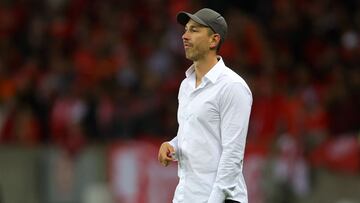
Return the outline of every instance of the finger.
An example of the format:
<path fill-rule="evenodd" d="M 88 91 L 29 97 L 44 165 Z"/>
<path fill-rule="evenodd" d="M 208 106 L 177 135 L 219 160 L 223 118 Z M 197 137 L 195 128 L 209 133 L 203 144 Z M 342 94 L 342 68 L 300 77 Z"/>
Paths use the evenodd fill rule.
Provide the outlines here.
<path fill-rule="evenodd" d="M 166 161 L 166 160 L 162 162 L 162 165 L 166 167 L 167 165 L 168 167 L 169 161 Z"/>
<path fill-rule="evenodd" d="M 165 150 L 163 145 L 162 145 L 159 150 L 158 156 L 158 160 L 161 162 L 163 159 L 163 157 L 166 157 L 166 150 Z"/>
<path fill-rule="evenodd" d="M 168 150 L 170 153 L 174 153 L 175 151 L 174 147 L 170 145 L 169 146 Z"/>
<path fill-rule="evenodd" d="M 165 166 L 167 166 L 169 163 L 170 162 L 174 161 L 173 160 L 173 158 L 169 156 L 168 157 L 165 153 L 162 157 L 161 155 L 160 162 Z"/>
<path fill-rule="evenodd" d="M 159 155 L 158 159 L 160 163 L 163 163 L 165 160 L 165 156 L 163 154 L 159 154 Z"/>
<path fill-rule="evenodd" d="M 164 158 L 164 161 L 173 161 L 173 158 L 168 156 Z"/>
<path fill-rule="evenodd" d="M 159 155 L 158 160 L 161 162 L 159 163 L 163 163 L 163 162 L 171 160 L 170 157 L 168 157 L 166 153 L 162 152 L 163 153 L 159 153 Z"/>
<path fill-rule="evenodd" d="M 160 150 L 158 154 L 158 161 L 162 162 L 162 158 L 163 160 L 162 156 L 163 157 L 161 150 Z"/>
<path fill-rule="evenodd" d="M 160 148 L 158 156 L 160 157 L 167 156 L 167 154 L 172 150 L 165 144 L 163 144 Z"/>

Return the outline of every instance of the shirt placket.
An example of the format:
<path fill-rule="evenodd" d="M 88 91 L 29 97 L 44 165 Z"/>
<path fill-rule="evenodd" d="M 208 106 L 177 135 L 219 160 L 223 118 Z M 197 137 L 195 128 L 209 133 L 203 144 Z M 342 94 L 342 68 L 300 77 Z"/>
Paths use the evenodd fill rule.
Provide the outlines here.
<path fill-rule="evenodd" d="M 186 143 L 186 137 L 188 126 L 187 128 L 188 122 L 188 120 L 191 114 L 189 111 L 191 103 L 191 93 L 189 95 L 188 93 L 193 91 L 191 88 L 187 88 L 185 92 L 186 92 L 185 96 L 184 101 L 183 109 L 182 134 L 179 138 L 179 146 L 180 144 L 179 151 L 179 159 L 180 177 L 179 191 L 178 200 L 179 202 L 183 202 L 185 194 L 184 193 L 184 188 L 186 184 L 187 180 L 186 179 L 186 167 L 185 163 L 182 149 Z"/>
<path fill-rule="evenodd" d="M 180 173 L 180 181 L 181 181 L 179 185 L 180 186 L 179 190 L 178 199 L 179 202 L 183 202 L 185 196 L 184 192 L 184 188 L 187 183 L 186 171 L 187 169 L 186 162 L 180 160 L 184 160 L 184 158 L 182 148 L 185 147 L 188 141 L 186 135 L 190 133 L 186 131 L 189 129 L 188 125 L 190 125 L 189 120 L 191 118 L 192 112 L 192 108 L 193 104 L 195 101 L 195 99 L 207 84 L 207 80 L 203 80 L 200 85 L 196 88 L 194 88 L 194 80 L 190 81 L 189 81 L 187 88 L 185 90 L 185 94 L 183 110 L 184 119 L 182 123 L 183 123 L 182 135 L 179 138 L 179 145 L 182 147 L 179 147 L 179 167 L 181 172 Z"/>

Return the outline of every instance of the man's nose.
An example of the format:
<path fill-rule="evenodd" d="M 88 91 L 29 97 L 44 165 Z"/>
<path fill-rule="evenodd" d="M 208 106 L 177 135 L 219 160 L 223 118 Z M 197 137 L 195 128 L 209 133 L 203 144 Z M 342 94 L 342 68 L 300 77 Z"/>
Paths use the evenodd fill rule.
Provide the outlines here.
<path fill-rule="evenodd" d="M 187 31 L 185 31 L 182 36 L 182 39 L 184 40 L 187 39 L 185 40 L 189 39 L 189 36 Z"/>

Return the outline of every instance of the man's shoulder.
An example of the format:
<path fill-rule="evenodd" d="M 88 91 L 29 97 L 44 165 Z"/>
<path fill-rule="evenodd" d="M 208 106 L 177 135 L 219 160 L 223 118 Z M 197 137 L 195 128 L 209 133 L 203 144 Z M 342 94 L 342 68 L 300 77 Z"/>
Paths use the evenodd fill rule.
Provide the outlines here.
<path fill-rule="evenodd" d="M 246 81 L 237 73 L 231 69 L 227 67 L 224 70 L 224 71 L 219 79 L 220 79 L 220 84 L 221 82 L 224 86 L 229 87 L 234 85 L 237 86 L 240 84 L 241 86 L 245 87 L 245 88 L 251 95 L 251 91 Z"/>
<path fill-rule="evenodd" d="M 224 82 L 228 84 L 234 83 L 238 83 L 238 82 L 246 84 L 246 82 L 243 78 L 242 76 L 241 76 L 230 68 L 229 67 L 225 67 L 225 68 L 220 78 L 221 78 L 222 82 Z"/>

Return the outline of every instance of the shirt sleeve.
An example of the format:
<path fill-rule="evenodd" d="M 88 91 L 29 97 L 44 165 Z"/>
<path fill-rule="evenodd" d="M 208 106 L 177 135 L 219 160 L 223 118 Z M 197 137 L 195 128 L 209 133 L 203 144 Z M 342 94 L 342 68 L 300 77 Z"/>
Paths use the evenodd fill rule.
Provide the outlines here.
<path fill-rule="evenodd" d="M 168 143 L 174 147 L 175 148 L 175 152 L 178 148 L 178 139 L 176 135 L 172 140 L 168 142 Z"/>
<path fill-rule="evenodd" d="M 250 114 L 252 103 L 252 98 L 250 90 L 241 83 L 237 82 L 238 83 L 232 83 L 225 88 L 222 95 L 219 100 L 219 107 L 221 122 L 220 124 L 222 152 L 219 163 L 216 179 L 209 198 L 208 203 L 215 203 L 224 202 L 225 199 L 230 199 L 237 194 L 242 193 L 246 194 L 247 192 L 243 181 L 239 181 L 243 178 L 242 171 L 242 167 L 247 133 Z"/>
<path fill-rule="evenodd" d="M 178 136 L 175 136 L 172 140 L 168 142 L 171 145 L 175 148 L 176 156 L 178 156 Z M 184 86 L 184 81 L 182 81 L 182 84 L 181 82 L 178 95 L 178 99 L 179 101 L 182 94 Z M 180 101 L 179 102 L 180 104 Z"/>

